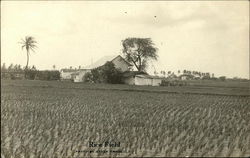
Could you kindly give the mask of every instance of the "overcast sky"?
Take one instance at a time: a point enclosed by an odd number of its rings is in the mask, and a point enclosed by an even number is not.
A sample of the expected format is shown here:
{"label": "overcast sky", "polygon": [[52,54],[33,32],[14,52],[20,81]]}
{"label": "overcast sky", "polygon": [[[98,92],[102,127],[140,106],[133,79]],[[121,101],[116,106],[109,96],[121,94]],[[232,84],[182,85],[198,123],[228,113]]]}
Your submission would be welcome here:
{"label": "overcast sky", "polygon": [[35,37],[38,42],[38,48],[35,53],[31,53],[30,65],[34,65],[39,69],[51,69],[55,63],[57,69],[69,67],[86,66],[104,56],[120,54],[122,49],[121,40],[130,37],[148,37],[152,39],[158,49],[159,61],[151,63],[149,71],[153,72],[154,68],[158,71],[164,70],[169,71],[186,70],[191,70],[214,73],[217,76],[225,75],[229,77],[235,76],[249,78],[249,1],[220,1],[214,2],[204,1],[171,1],[167,2],[161,1],[156,2],[144,1],[106,1],[102,2],[94,1],[73,1],[69,2],[63,1],[26,1],[3,1],[1,4],[1,63],[5,62],[8,66],[10,63],[26,65],[26,57],[25,50],[21,51],[21,46],[17,43],[27,35]]}

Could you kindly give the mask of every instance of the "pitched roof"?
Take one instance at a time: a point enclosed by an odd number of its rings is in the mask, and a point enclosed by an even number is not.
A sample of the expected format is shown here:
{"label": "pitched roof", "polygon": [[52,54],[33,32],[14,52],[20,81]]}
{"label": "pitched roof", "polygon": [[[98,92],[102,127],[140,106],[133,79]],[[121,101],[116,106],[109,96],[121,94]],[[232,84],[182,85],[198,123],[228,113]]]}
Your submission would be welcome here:
{"label": "pitched roof", "polygon": [[194,77],[194,75],[188,74],[183,74],[178,77],[186,76],[189,77]]}
{"label": "pitched roof", "polygon": [[123,77],[128,77],[135,76],[141,74],[148,74],[144,72],[134,71],[127,71],[123,73]]}
{"label": "pitched roof", "polygon": [[78,69],[61,69],[61,72],[74,72],[78,71]]}
{"label": "pitched roof", "polygon": [[111,56],[105,56],[101,58],[92,64],[85,67],[83,68],[88,69],[93,69],[103,65],[107,62],[110,61],[112,61],[119,57],[123,60],[130,66],[133,66],[129,63],[123,58],[119,55],[113,55]]}
{"label": "pitched roof", "polygon": [[107,62],[113,60],[116,56],[117,55],[113,55],[111,56],[105,56],[101,58],[92,64],[85,67],[83,68],[88,69],[93,69],[103,65]]}
{"label": "pitched roof", "polygon": [[143,78],[158,79],[162,79],[162,77],[149,75],[147,74],[137,74],[139,75],[136,75],[136,77]]}
{"label": "pitched roof", "polygon": [[120,59],[122,59],[126,64],[127,62],[128,66],[134,66],[131,64],[122,57],[119,55],[112,60],[111,61],[115,60],[116,58],[120,57]]}
{"label": "pitched roof", "polygon": [[61,69],[61,72],[74,72],[83,71],[87,69]]}

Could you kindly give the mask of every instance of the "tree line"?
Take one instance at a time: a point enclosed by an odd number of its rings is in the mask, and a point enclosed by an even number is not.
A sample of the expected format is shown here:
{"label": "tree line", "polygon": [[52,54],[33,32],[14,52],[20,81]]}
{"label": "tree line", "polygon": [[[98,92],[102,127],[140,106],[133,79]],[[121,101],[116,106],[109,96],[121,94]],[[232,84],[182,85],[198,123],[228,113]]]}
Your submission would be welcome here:
{"label": "tree line", "polygon": [[[177,74],[174,73],[176,72],[172,71],[165,71],[163,70],[159,72],[161,73],[160,74],[163,75],[164,77],[167,76],[173,75],[179,75],[177,76],[184,75],[190,75],[202,78],[206,78],[207,79],[211,78],[215,78],[214,73],[210,74],[212,73],[206,72],[193,71],[187,70],[182,70],[184,71],[179,70],[178,69]],[[158,72],[155,71],[154,74],[157,75],[159,74]]]}
{"label": "tree line", "polygon": [[40,71],[42,70],[37,70],[35,66],[34,65],[32,66],[31,67],[26,65],[27,66],[23,67],[19,64],[10,64],[8,67],[4,62],[1,66],[1,79],[21,79],[38,80],[60,80],[60,72],[56,70],[46,70]]}

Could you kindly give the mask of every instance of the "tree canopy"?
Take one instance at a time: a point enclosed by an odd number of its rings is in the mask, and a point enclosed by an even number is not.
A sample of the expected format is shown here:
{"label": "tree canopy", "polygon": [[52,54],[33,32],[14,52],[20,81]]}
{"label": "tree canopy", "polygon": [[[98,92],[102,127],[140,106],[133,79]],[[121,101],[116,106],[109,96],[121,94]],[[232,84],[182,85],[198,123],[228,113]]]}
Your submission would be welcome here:
{"label": "tree canopy", "polygon": [[156,60],[158,59],[157,50],[158,50],[155,46],[155,45],[151,39],[152,38],[128,38],[122,41],[123,48],[123,51],[122,51],[124,55],[126,60],[131,63],[136,67],[138,71],[146,71],[146,68],[149,60]]}

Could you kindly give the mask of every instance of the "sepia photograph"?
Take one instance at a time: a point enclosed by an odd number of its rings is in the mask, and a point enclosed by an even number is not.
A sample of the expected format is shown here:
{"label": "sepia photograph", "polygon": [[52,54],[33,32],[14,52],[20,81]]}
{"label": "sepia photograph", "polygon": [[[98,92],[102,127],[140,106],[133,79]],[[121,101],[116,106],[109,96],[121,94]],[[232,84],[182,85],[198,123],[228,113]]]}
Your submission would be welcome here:
{"label": "sepia photograph", "polygon": [[74,158],[99,157],[250,157],[250,108],[249,21],[249,0],[236,1],[212,0],[201,1],[197,0],[191,1],[180,0],[172,1],[129,1],[66,1],[62,0],[54,1],[19,1],[3,0],[1,4],[1,158]]}

